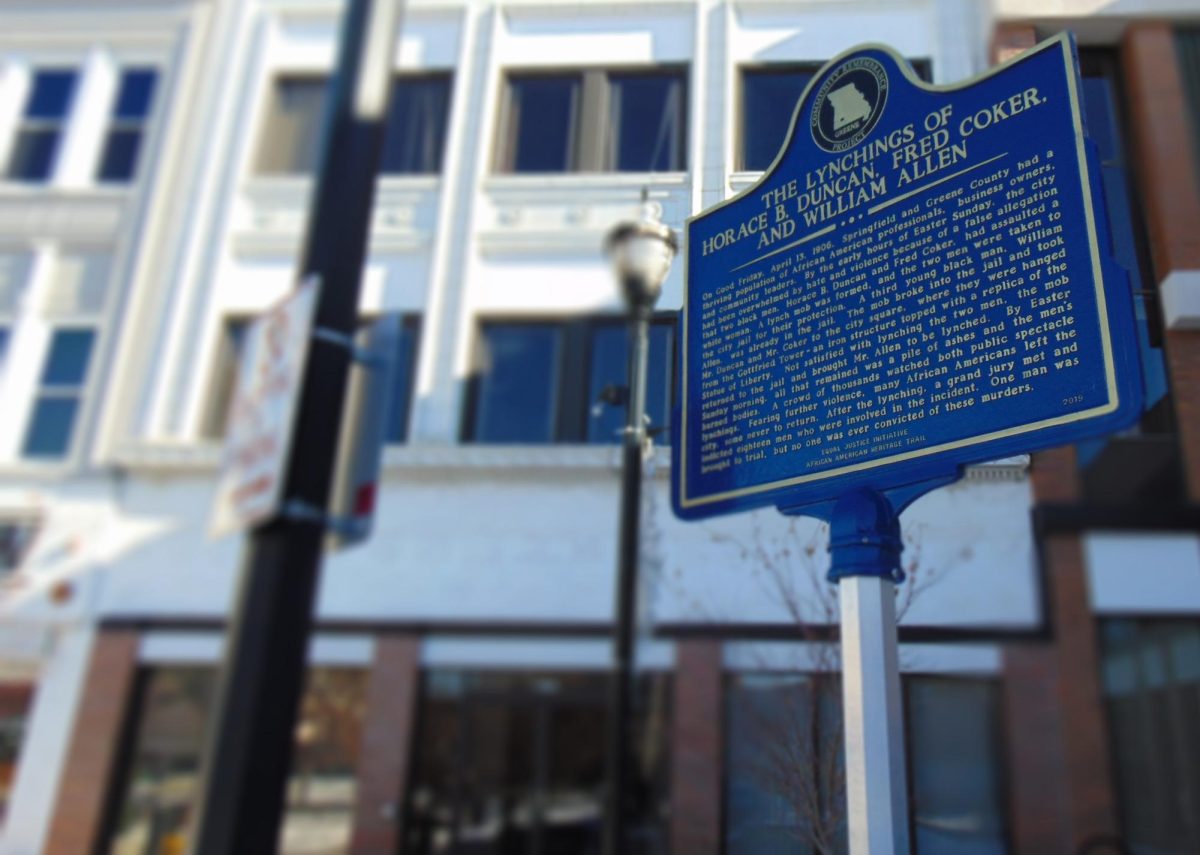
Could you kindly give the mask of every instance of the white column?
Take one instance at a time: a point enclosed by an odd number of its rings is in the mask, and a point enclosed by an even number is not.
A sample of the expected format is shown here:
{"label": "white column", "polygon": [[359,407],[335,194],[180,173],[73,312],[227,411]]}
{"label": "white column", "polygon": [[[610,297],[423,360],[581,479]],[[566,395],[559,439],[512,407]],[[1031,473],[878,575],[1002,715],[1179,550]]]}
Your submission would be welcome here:
{"label": "white column", "polygon": [[898,661],[895,607],[895,582],[874,576],[849,576],[839,581],[848,832],[851,855],[908,855],[908,813],[905,770],[903,716]]}
{"label": "white column", "polygon": [[7,815],[0,834],[0,855],[38,855],[44,851],[44,839],[53,817],[62,771],[71,739],[81,692],[85,680],[95,633],[92,624],[63,629],[56,636],[41,670],[25,735],[18,759],[17,772]]}
{"label": "white column", "polygon": [[117,86],[117,69],[111,56],[105,50],[95,49],[90,52],[82,67],[60,147],[55,175],[55,184],[67,187],[93,187],[102,146],[110,120]]}
{"label": "white column", "polygon": [[48,244],[40,244],[30,249],[30,263],[20,299],[6,360],[2,407],[4,418],[0,418],[0,460],[14,460],[20,457],[21,449],[31,414],[31,409],[50,344],[51,327],[41,310],[52,278],[55,254]]}
{"label": "white column", "polygon": [[459,52],[455,66],[439,198],[438,220],[425,299],[410,425],[410,440],[415,444],[447,445],[457,441],[464,381],[461,369],[474,342],[474,330],[468,285],[475,248],[474,233],[481,197],[481,180],[487,174],[500,71],[494,64],[493,50],[501,29],[502,13],[468,4],[460,17]]}
{"label": "white column", "polygon": [[17,130],[29,96],[32,78],[31,69],[27,62],[20,60],[9,60],[0,67],[0,175],[6,175]]}

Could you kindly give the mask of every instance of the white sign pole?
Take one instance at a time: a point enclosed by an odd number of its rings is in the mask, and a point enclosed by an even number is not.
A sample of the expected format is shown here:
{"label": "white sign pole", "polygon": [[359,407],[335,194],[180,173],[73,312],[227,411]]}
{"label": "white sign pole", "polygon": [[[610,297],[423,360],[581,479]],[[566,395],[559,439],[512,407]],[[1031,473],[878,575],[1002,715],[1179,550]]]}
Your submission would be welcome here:
{"label": "white sign pole", "polygon": [[889,578],[866,576],[844,576],[839,582],[841,631],[846,793],[850,853],[859,855],[907,855],[908,851],[908,813],[905,772],[903,717],[898,660],[895,603],[895,583]]}

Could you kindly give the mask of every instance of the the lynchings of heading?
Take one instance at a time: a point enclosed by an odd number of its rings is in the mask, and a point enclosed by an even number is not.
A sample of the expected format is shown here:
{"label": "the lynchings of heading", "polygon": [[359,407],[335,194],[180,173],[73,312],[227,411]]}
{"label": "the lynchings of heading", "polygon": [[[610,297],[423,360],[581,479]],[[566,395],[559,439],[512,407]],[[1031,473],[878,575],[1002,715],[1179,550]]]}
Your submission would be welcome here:
{"label": "the lynchings of heading", "polygon": [[798,226],[793,216],[799,214],[809,229],[888,194],[890,186],[899,189],[941,171],[967,158],[967,138],[1048,101],[1034,86],[975,111],[952,124],[953,105],[948,104],[926,115],[923,122],[925,133],[919,136],[914,123],[907,123],[834,158],[805,174],[802,179],[793,179],[759,193],[764,208],[738,226],[727,228],[702,239],[702,256],[714,254],[746,238],[755,238],[757,249],[763,249],[794,235]]}

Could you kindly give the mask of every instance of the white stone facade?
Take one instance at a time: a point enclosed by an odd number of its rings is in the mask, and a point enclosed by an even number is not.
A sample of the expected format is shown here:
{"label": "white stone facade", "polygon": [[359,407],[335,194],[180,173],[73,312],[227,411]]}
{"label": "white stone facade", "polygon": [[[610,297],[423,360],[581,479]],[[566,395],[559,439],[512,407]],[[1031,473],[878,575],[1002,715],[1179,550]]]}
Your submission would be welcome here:
{"label": "white stone facade", "polygon": [[[603,624],[611,618],[619,467],[616,445],[490,445],[459,442],[471,355],[480,319],[556,319],[621,311],[600,247],[604,231],[633,212],[644,187],[671,226],[752,184],[758,174],[738,171],[740,68],[771,63],[819,62],[860,42],[886,42],[908,57],[929,59],[936,83],[953,83],[984,71],[995,15],[1073,19],[1102,4],[903,0],[870,2],[694,0],[575,2],[409,0],[394,61],[397,72],[450,71],[453,80],[441,174],[380,179],[361,311],[420,314],[421,332],[407,443],[388,448],[374,535],[368,545],[327,558],[317,619],[342,624],[442,624],[446,631],[426,640],[422,660],[430,664],[602,668],[608,661],[604,641],[522,639],[520,626]],[[55,1],[34,6],[0,2],[0,164],[7,156],[33,69],[51,64],[79,69],[79,85],[51,180],[31,186],[0,182],[0,252],[29,258],[29,271],[10,310],[0,303],[0,325],[12,328],[0,383],[0,519],[35,519],[39,532],[23,564],[0,590],[0,650],[12,673],[40,680],[23,765],[0,845],[6,855],[39,852],[93,629],[106,621],[139,619],[159,627],[219,621],[229,610],[241,544],[206,537],[219,448],[203,434],[224,320],[259,312],[288,292],[306,213],[307,178],[260,176],[254,167],[270,84],[281,74],[326,74],[332,65],[340,4],[326,0],[210,0],[75,4]],[[904,661],[919,670],[994,674],[1001,666],[989,630],[1036,630],[1045,620],[1030,513],[1027,458],[979,466],[962,482],[919,500],[902,519],[924,588],[903,617],[906,625],[974,633],[981,644],[914,647]],[[687,68],[687,171],[661,173],[506,174],[494,168],[503,76],[510,69],[633,68],[666,64]],[[652,625],[721,624],[736,641],[738,624],[786,625],[790,616],[757,552],[779,549],[790,525],[772,510],[693,525],[676,521],[669,511],[668,454],[659,448],[649,479],[643,608]],[[52,462],[26,460],[21,451],[51,328],[84,322],[98,331],[68,455]],[[1200,548],[1196,538],[1139,536],[1178,568],[1171,585],[1135,591],[1121,576],[1122,537],[1092,538],[1087,543],[1096,610],[1200,609]],[[151,65],[160,72],[136,181],[113,188],[91,180],[121,67]],[[80,252],[103,256],[107,277],[101,300],[60,313],[55,308],[56,270]],[[140,652],[146,662],[217,661],[218,631],[147,632]],[[367,662],[373,641],[366,631],[321,637],[314,661]],[[799,520],[795,537],[815,550],[792,567],[802,588],[821,578],[827,560],[818,526]],[[1116,16],[1170,13],[1184,3],[1113,3],[1084,30],[1100,38]],[[726,648],[727,668],[750,667],[779,655],[778,645],[737,641]],[[647,667],[671,668],[672,643],[660,633],[641,653]],[[453,630],[458,624],[515,626],[518,636],[500,642]],[[684,291],[682,263],[675,263],[659,306],[678,310]]]}

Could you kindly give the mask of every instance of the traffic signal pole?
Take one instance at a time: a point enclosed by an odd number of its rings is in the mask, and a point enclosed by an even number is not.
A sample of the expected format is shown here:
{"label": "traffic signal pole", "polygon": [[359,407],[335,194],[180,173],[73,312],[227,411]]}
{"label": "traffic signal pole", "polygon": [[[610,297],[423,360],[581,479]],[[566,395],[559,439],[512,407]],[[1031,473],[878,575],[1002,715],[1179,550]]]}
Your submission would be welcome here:
{"label": "traffic signal pole", "polygon": [[366,256],[402,0],[346,0],[336,71],[332,83],[307,230],[302,247],[296,282],[315,275],[320,282],[315,313],[316,334],[309,346],[284,481],[284,513],[249,533],[243,551],[237,600],[229,626],[216,701],[201,769],[201,792],[190,852],[194,855],[242,855],[277,851],[299,703],[304,685],[309,639],[326,535],[327,512],[358,313],[361,275]]}

